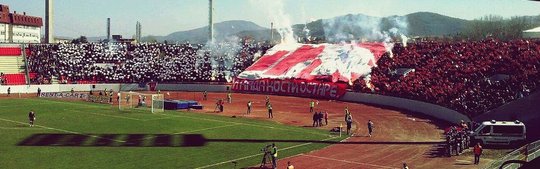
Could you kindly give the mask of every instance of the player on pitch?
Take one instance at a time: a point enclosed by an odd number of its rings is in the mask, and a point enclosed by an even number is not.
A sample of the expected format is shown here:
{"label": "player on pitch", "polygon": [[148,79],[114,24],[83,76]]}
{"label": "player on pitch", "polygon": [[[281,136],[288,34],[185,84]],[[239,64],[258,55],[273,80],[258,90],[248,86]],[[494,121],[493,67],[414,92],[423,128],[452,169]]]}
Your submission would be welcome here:
{"label": "player on pitch", "polygon": [[32,110],[31,110],[28,115],[29,119],[29,123],[30,127],[33,127],[34,125],[34,121],[36,120],[36,116],[34,111]]}

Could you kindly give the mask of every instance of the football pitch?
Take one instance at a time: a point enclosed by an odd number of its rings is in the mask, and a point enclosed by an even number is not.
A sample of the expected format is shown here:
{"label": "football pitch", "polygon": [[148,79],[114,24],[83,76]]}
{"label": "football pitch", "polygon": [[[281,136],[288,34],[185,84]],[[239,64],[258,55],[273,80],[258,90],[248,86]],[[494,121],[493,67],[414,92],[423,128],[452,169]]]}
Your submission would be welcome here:
{"label": "football pitch", "polygon": [[[137,110],[121,111],[116,107],[110,105],[75,101],[66,101],[32,98],[34,99],[0,99],[0,168],[235,168],[257,166],[261,163],[262,155],[261,149],[270,144],[275,143],[279,149],[278,158],[282,158],[322,148],[344,139],[334,135],[330,135],[328,131],[310,128],[288,126],[270,121],[241,118],[236,118],[199,113],[176,111],[169,111],[153,114],[148,111]],[[28,127],[28,112],[31,110],[35,111],[37,119],[34,127]]]}

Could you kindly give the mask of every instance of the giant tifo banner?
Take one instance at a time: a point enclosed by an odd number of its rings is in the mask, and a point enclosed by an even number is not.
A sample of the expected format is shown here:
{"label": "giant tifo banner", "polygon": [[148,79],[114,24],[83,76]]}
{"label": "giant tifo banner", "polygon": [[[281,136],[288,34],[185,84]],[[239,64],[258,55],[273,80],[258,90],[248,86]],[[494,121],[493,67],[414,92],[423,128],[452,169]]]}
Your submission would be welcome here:
{"label": "giant tifo banner", "polygon": [[233,83],[232,90],[237,91],[255,93],[265,93],[283,95],[289,95],[307,97],[325,98],[332,99],[337,99],[341,97],[345,94],[348,85],[344,83],[323,82],[317,81],[313,81],[298,79],[286,79],[282,80],[276,79],[261,79],[255,80],[239,79],[235,79]]}
{"label": "giant tifo banner", "polygon": [[349,43],[347,44],[279,44],[275,46],[248,68],[237,76],[237,78],[253,80],[260,79],[293,79],[318,80],[350,83],[361,77],[371,74],[371,68],[375,66],[377,62],[388,49],[392,47],[382,43]]}
{"label": "giant tifo banner", "polygon": [[243,72],[238,75],[234,81],[233,90],[244,92],[270,93],[274,94],[329,98],[335,99],[343,96],[348,85],[361,77],[368,76],[371,72],[371,68],[375,66],[377,62],[387,50],[391,46],[386,46],[382,43],[351,43],[347,44],[278,44],[271,49]]}

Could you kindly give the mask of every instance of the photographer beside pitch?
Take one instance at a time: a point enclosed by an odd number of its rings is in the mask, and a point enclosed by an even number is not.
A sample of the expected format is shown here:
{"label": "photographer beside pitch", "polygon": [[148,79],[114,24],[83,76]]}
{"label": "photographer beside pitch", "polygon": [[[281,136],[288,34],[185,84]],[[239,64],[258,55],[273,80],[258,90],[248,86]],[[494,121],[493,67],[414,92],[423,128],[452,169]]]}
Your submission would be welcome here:
{"label": "photographer beside pitch", "polygon": [[273,169],[276,169],[277,167],[277,154],[278,156],[277,152],[278,150],[276,145],[274,144],[276,143],[272,143],[272,165]]}

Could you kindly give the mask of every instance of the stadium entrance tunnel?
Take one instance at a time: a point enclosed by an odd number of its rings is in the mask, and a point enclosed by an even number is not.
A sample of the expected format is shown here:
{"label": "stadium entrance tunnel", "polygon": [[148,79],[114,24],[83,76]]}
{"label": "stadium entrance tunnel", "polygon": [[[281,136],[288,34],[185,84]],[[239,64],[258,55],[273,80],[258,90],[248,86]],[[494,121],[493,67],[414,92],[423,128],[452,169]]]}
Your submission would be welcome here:
{"label": "stadium entrance tunnel", "polygon": [[211,142],[226,142],[249,143],[311,143],[334,144],[377,144],[400,145],[435,145],[443,142],[384,142],[366,141],[346,142],[332,141],[310,140],[286,140],[264,139],[226,139],[206,138],[200,134],[77,134],[55,133],[43,133],[41,134],[34,134],[24,139],[17,144],[17,146],[63,146],[86,147],[201,147]]}

